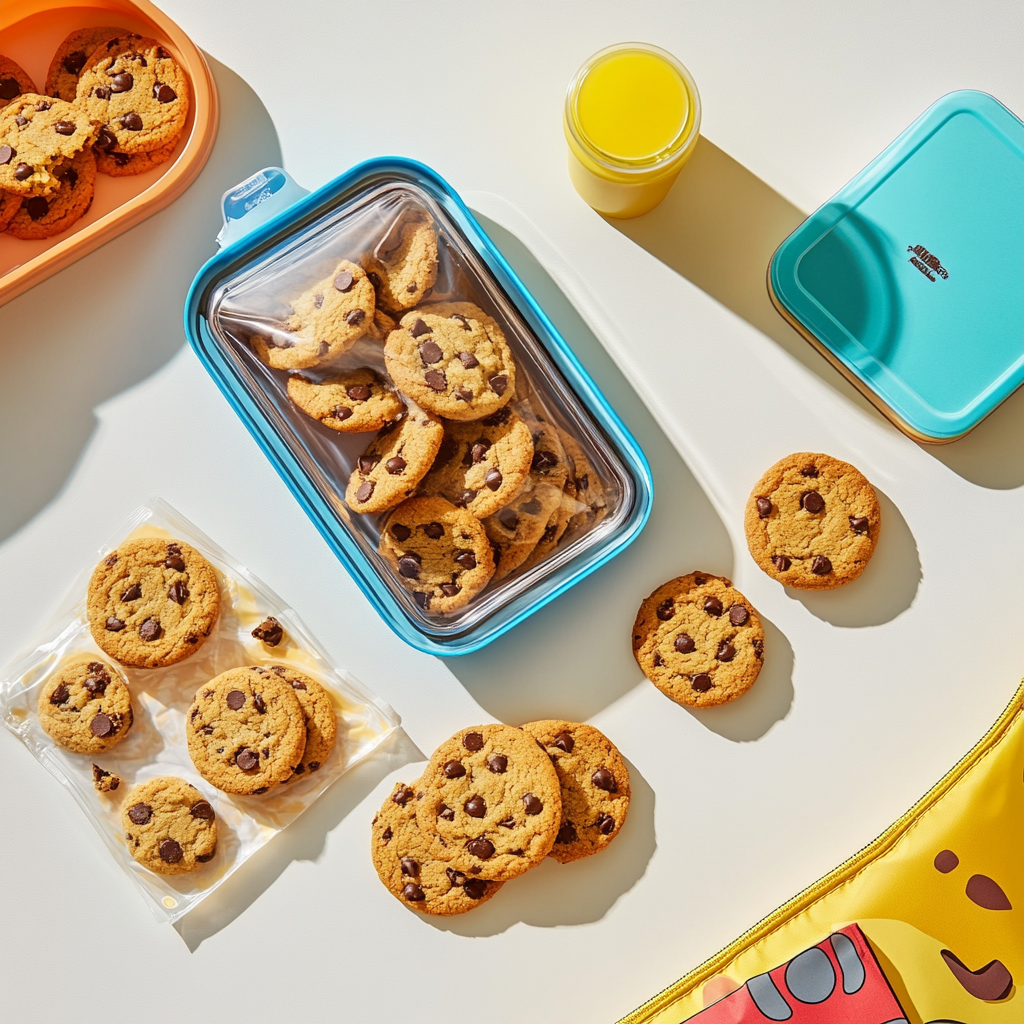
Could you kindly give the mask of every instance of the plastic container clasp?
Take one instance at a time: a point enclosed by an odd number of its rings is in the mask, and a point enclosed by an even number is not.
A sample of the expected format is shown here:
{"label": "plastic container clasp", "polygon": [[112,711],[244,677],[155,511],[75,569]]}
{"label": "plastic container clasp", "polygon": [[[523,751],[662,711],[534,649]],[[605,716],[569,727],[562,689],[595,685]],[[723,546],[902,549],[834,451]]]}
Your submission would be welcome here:
{"label": "plastic container clasp", "polygon": [[218,248],[224,248],[265,223],[309,193],[303,188],[283,169],[276,167],[262,169],[223,194],[221,202],[224,223],[217,237]]}

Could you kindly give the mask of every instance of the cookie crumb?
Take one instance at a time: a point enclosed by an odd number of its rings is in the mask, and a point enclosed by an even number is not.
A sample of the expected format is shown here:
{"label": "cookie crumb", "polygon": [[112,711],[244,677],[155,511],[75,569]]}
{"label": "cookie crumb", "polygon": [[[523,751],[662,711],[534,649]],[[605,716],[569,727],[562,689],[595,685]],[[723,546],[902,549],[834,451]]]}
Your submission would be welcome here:
{"label": "cookie crumb", "polygon": [[92,766],[94,788],[99,792],[111,792],[117,790],[121,781],[120,777],[114,773],[106,771],[94,763]]}

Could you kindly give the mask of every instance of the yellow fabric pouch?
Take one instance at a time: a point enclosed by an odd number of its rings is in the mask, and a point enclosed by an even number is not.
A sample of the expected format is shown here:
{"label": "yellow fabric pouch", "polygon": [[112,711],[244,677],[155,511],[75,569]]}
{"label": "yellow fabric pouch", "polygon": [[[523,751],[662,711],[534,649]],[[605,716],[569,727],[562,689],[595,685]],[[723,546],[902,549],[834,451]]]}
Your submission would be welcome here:
{"label": "yellow fabric pouch", "polygon": [[1024,1020],[1024,765],[1024,685],[992,729],[921,801],[862,851],[770,915],[715,956],[626,1017],[619,1024],[761,1024],[770,1020],[797,1024],[1022,1024]]}

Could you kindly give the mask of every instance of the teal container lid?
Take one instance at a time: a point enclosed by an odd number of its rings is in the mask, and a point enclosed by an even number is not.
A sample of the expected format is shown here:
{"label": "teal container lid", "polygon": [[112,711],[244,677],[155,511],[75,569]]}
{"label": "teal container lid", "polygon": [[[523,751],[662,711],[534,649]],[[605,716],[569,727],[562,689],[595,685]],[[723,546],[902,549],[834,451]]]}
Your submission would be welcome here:
{"label": "teal container lid", "polygon": [[966,434],[1024,382],[1024,123],[987,93],[965,90],[943,96],[872,162],[783,242],[769,264],[769,292],[779,311],[901,429],[919,441],[945,443]]}

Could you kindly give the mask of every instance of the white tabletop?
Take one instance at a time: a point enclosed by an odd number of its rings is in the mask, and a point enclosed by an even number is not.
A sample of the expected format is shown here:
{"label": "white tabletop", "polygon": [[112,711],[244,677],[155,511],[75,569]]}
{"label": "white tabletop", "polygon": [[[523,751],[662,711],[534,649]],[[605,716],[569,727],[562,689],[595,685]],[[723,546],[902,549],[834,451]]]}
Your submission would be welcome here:
{"label": "white tabletop", "polygon": [[[435,2],[238,4],[164,0],[163,6],[209,55],[223,103],[219,143],[197,184],[171,207],[0,310],[0,663],[15,655],[124,513],[151,494],[166,498],[291,602],[329,649],[399,711],[407,733],[382,760],[359,768],[178,927],[158,925],[71,800],[9,733],[0,738],[0,1005],[7,1020],[107,1021],[114,1007],[139,1019],[418,1021],[615,1021],[881,832],[974,744],[1013,694],[1024,665],[1024,394],[1013,397],[970,437],[948,448],[920,448],[890,426],[773,313],[764,292],[764,266],[776,243],[947,90],[984,89],[1024,114],[1024,8],[1018,3],[745,2]],[[444,662],[412,651],[390,633],[341,568],[184,343],[180,315],[188,284],[213,249],[220,193],[262,166],[282,162],[305,187],[316,188],[358,160],[396,152],[431,164],[468,199],[640,441],[653,466],[657,499],[649,526],[626,553],[482,653]],[[405,909],[378,884],[369,857],[369,822],[384,795],[454,729],[492,718],[514,723],[547,716],[593,721],[630,760],[634,798],[627,827],[604,856],[564,867],[548,861],[469,916],[429,921]],[[590,52],[624,39],[651,40],[689,65],[704,98],[703,142],[666,204],[641,221],[611,226],[582,204],[567,179],[559,110],[566,80]],[[832,594],[787,592],[755,569],[742,540],[742,507],[751,484],[772,461],[793,450],[822,450],[854,462],[881,491],[885,526],[875,558],[859,582]],[[668,577],[697,568],[729,575],[768,621],[768,660],[755,690],[733,706],[698,714],[673,705],[644,679],[630,656],[629,628],[640,600]]]}

